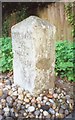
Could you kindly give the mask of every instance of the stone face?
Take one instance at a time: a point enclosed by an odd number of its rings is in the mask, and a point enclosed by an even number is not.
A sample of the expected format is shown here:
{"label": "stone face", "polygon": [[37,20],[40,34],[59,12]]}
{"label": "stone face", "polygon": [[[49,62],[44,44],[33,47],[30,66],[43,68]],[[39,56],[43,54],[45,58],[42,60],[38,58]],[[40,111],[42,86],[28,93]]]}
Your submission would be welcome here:
{"label": "stone face", "polygon": [[38,94],[45,89],[53,88],[54,86],[54,73],[55,55],[55,44],[54,46],[55,40],[55,30],[56,32],[55,26],[54,26],[50,24],[46,21],[43,20],[39,18],[34,16],[30,16],[30,17],[15,25],[11,28],[12,38],[12,43],[14,58],[13,62],[14,72],[14,82],[19,85],[23,88],[29,91],[31,91],[29,92],[36,95]]}

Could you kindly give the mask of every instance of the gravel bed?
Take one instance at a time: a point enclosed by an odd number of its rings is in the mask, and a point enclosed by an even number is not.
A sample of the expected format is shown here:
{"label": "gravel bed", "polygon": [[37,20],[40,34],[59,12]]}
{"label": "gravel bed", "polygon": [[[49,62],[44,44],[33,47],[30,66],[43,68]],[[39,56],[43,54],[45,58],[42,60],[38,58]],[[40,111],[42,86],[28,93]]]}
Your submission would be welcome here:
{"label": "gravel bed", "polygon": [[72,110],[73,112],[74,102],[72,96],[71,96],[68,94],[62,89],[58,87],[56,87],[53,89],[49,89],[45,91],[44,91],[36,97],[31,95],[29,92],[30,91],[26,91],[19,86],[15,85],[13,81],[13,77],[11,76],[10,78],[6,77],[2,78],[0,78],[0,120],[5,120],[3,119],[10,120],[8,119],[12,120],[16,119],[15,118],[19,120],[21,117],[21,120],[22,120],[22,116],[24,118],[64,118],[71,114]]}

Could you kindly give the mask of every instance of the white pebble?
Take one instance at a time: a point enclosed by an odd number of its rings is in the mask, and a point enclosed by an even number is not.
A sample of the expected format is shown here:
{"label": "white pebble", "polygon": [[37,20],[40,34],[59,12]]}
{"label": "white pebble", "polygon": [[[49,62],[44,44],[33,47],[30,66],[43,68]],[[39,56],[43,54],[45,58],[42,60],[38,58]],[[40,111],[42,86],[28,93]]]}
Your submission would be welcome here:
{"label": "white pebble", "polygon": [[16,91],[12,93],[13,96],[17,96],[18,95],[17,91]]}
{"label": "white pebble", "polygon": [[45,96],[42,98],[47,101],[49,99]]}
{"label": "white pebble", "polygon": [[49,94],[53,94],[54,93],[54,89],[49,89]]}
{"label": "white pebble", "polygon": [[23,94],[20,94],[18,97],[18,99],[23,100]]}
{"label": "white pebble", "polygon": [[33,112],[35,109],[35,107],[33,106],[29,106],[28,108],[28,112]]}
{"label": "white pebble", "polygon": [[5,112],[9,112],[9,108],[7,107],[5,107],[4,110]]}
{"label": "white pebble", "polygon": [[42,97],[36,97],[38,98],[35,100],[40,101],[42,100]]}
{"label": "white pebble", "polygon": [[57,113],[56,111],[56,117],[60,116],[59,115],[58,111]]}
{"label": "white pebble", "polygon": [[43,112],[42,108],[41,110],[40,108],[40,112]]}
{"label": "white pebble", "polygon": [[6,85],[7,90],[8,89],[11,89],[11,86],[10,85]]}
{"label": "white pebble", "polygon": [[25,108],[26,107],[27,109],[30,105],[31,104],[26,104]]}
{"label": "white pebble", "polygon": [[50,114],[46,111],[43,112],[44,116],[48,116]]}
{"label": "white pebble", "polygon": [[19,87],[18,90],[18,94],[22,94],[23,91],[22,88]]}
{"label": "white pebble", "polygon": [[28,98],[32,97],[31,96],[30,93],[27,93],[26,96]]}
{"label": "white pebble", "polygon": [[26,112],[22,115],[26,116],[28,114]]}
{"label": "white pebble", "polygon": [[15,113],[15,117],[18,117],[18,113]]}
{"label": "white pebble", "polygon": [[58,96],[57,92],[56,94],[55,92],[53,95],[54,98],[57,98]]}
{"label": "white pebble", "polygon": [[48,100],[53,104],[54,104],[54,101],[51,99]]}

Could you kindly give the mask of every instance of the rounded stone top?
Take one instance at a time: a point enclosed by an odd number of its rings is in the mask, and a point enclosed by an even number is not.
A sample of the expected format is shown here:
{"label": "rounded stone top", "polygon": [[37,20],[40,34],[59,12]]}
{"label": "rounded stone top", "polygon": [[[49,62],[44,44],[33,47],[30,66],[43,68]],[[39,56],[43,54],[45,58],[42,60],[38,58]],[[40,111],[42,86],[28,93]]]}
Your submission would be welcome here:
{"label": "rounded stone top", "polygon": [[54,30],[55,31],[56,31],[55,28],[55,26],[51,24],[47,21],[40,18],[36,16],[29,16],[29,17],[20,22],[13,26],[12,25],[11,32],[13,31],[14,32],[23,32],[27,29],[32,29],[30,28],[39,27],[37,26],[42,27],[42,29],[46,29],[44,28],[48,29],[53,28]]}

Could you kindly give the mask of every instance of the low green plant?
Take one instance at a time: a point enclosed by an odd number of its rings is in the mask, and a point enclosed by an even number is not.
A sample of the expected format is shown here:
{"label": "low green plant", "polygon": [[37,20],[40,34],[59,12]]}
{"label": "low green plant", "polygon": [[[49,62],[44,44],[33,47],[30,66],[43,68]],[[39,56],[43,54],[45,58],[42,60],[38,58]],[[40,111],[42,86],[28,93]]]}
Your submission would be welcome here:
{"label": "low green plant", "polygon": [[72,42],[64,41],[60,41],[56,43],[56,59],[55,70],[57,74],[57,76],[60,76],[62,78],[66,78],[71,81],[71,80],[74,81],[75,81],[74,76],[73,70],[74,68],[74,63],[73,65],[74,61],[75,63],[74,58],[75,47],[74,44]]}
{"label": "low green plant", "polygon": [[2,72],[11,71],[12,69],[12,61],[13,57],[12,50],[11,38],[9,37],[5,37],[7,38],[0,38],[0,72]]}

